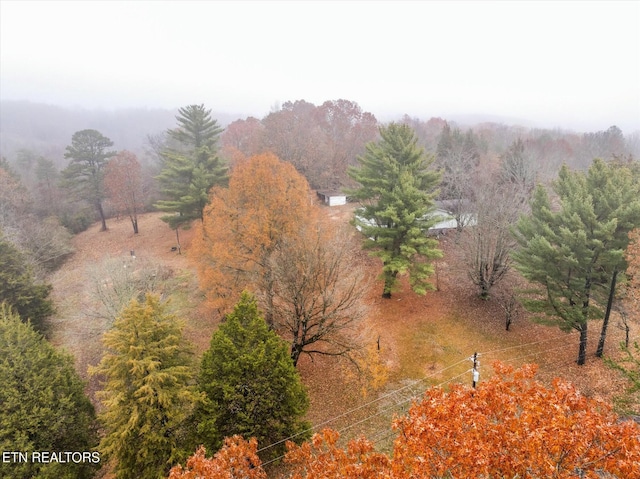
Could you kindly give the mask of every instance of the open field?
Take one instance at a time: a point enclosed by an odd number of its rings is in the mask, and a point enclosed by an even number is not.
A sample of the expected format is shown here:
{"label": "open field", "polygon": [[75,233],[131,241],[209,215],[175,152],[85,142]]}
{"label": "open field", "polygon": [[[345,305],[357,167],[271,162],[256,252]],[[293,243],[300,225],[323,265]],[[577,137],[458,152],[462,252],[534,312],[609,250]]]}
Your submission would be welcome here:
{"label": "open field", "polygon": [[[592,322],[587,364],[581,367],[575,364],[578,341],[577,333],[566,334],[555,328],[538,325],[521,316],[513,323],[509,332],[504,329],[503,312],[493,300],[479,300],[461,268],[453,233],[440,239],[445,255],[438,263],[438,290],[421,297],[411,292],[407,284],[389,300],[381,298],[382,285],[374,280],[366,298],[370,312],[366,321],[374,339],[379,338],[379,359],[388,371],[388,382],[378,390],[362,394],[362,385],[345,361],[320,357],[313,362],[303,355],[298,366],[310,393],[311,403],[308,419],[315,425],[323,425],[343,431],[345,437],[365,434],[383,448],[388,445],[390,419],[406,410],[412,397],[419,396],[429,385],[444,384],[450,380],[471,384],[471,361],[467,359],[475,352],[480,353],[480,381],[491,373],[490,364],[497,359],[515,366],[528,362],[540,364],[540,376],[545,382],[558,375],[573,382],[587,395],[610,400],[622,387],[622,380],[594,356],[600,323]],[[107,322],[92,315],[97,306],[92,296],[91,268],[107,257],[120,258],[124,264],[131,260],[131,251],[135,251],[136,261],[151,261],[170,269],[172,273],[164,290],[171,298],[174,311],[186,321],[186,338],[193,343],[197,357],[206,348],[218,321],[199,306],[200,299],[195,272],[188,255],[192,231],[181,231],[182,256],[171,250],[175,243],[175,234],[160,219],[161,213],[150,213],[139,218],[140,234],[134,236],[128,219],[110,220],[108,232],[99,232],[98,224],[74,238],[75,255],[50,279],[54,287],[53,295],[58,311],[52,322],[54,343],[65,348],[75,356],[78,371],[88,382],[88,392],[93,399],[97,385],[95,379],[87,377],[87,367],[98,362],[102,351],[100,337],[108,327]],[[379,274],[377,261],[362,252],[352,258],[374,278]],[[613,318],[605,354],[615,355],[622,334]],[[337,221],[348,221],[353,208],[347,205],[323,210]]]}

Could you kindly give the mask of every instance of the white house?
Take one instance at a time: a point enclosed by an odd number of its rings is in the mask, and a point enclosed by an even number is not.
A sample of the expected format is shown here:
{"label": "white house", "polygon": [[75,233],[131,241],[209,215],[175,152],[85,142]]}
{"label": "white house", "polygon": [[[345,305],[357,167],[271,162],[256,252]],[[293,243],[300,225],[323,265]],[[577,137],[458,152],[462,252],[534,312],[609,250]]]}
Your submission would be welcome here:
{"label": "white house", "polygon": [[[436,208],[425,217],[425,219],[430,219],[434,218],[438,221],[428,229],[428,233],[435,235],[446,234],[447,229],[448,230],[457,228],[457,221],[454,215],[446,207],[447,205],[440,204],[436,201]],[[470,225],[476,225],[476,220],[475,215],[471,213],[464,213],[465,219],[466,219],[465,224]],[[356,210],[356,216],[359,222],[373,226],[375,225],[375,222],[366,219],[358,215]],[[358,226],[356,226],[358,230],[362,229]]]}
{"label": "white house", "polygon": [[331,206],[346,205],[346,195],[343,193],[335,191],[329,191],[325,190],[323,191],[318,191],[317,194],[324,204]]}

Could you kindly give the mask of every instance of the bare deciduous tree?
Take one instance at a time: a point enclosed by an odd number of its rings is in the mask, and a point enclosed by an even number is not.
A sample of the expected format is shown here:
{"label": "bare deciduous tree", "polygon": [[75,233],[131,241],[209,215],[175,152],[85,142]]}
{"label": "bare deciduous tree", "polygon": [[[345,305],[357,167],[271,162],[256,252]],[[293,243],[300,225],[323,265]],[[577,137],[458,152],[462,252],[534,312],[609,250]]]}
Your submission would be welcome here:
{"label": "bare deciduous tree", "polygon": [[154,293],[161,294],[164,283],[172,274],[171,270],[164,266],[141,259],[135,259],[135,255],[126,257],[108,257],[93,267],[89,268],[88,275],[92,285],[91,298],[96,305],[89,313],[91,316],[112,322],[126,305],[134,299],[143,301],[146,293]]}
{"label": "bare deciduous tree", "polygon": [[507,185],[511,184],[518,185],[529,193],[533,190],[537,181],[539,165],[539,162],[535,162],[532,154],[530,154],[523,141],[519,138],[513,142],[507,150],[501,157],[501,162],[500,181]]}
{"label": "bare deciduous tree", "polygon": [[274,283],[275,328],[291,342],[291,357],[296,365],[301,354],[315,355],[348,356],[350,352],[360,346],[358,336],[362,334],[360,321],[365,313],[361,299],[367,288],[363,273],[349,261],[350,256],[349,242],[346,231],[330,236],[322,230],[311,227],[297,239],[285,239],[270,258],[270,262]]}
{"label": "bare deciduous tree", "polygon": [[464,134],[457,128],[451,129],[448,124],[445,124],[439,140],[436,153],[437,165],[443,172],[442,182],[440,186],[440,200],[446,200],[446,209],[455,217],[457,230],[458,236],[471,221],[470,206],[473,195],[476,173],[479,163],[479,153],[474,133],[470,129]]}
{"label": "bare deciduous tree", "polygon": [[517,280],[513,275],[508,275],[508,281],[502,281],[494,295],[494,297],[505,314],[505,327],[506,331],[510,330],[511,325],[518,317],[522,312],[522,307],[518,299],[516,284]]}
{"label": "bare deciduous tree", "polygon": [[467,230],[467,234],[462,238],[462,246],[466,259],[466,264],[471,281],[479,288],[479,293],[482,298],[488,298],[491,288],[500,281],[509,270],[511,265],[510,254],[517,245],[511,233],[510,228],[516,221],[521,213],[525,212],[527,193],[518,185],[501,185],[490,178],[477,188],[476,198],[477,224]]}
{"label": "bare deciduous tree", "polygon": [[28,192],[17,178],[12,177],[8,171],[0,166],[0,229],[5,237],[21,251],[25,254],[26,259],[38,279],[43,279],[47,273],[56,269],[73,251],[71,244],[71,236],[55,217],[39,218],[34,214],[34,205]]}

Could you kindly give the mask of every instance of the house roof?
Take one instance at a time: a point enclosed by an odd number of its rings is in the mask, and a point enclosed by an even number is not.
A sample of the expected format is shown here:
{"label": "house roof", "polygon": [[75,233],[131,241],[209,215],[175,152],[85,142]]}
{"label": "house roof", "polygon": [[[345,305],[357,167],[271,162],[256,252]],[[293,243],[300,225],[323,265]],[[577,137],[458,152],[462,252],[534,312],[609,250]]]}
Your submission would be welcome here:
{"label": "house roof", "polygon": [[459,210],[464,210],[468,209],[471,205],[471,201],[467,199],[450,199],[446,200],[439,200],[435,201],[436,208],[449,212],[453,212]]}
{"label": "house roof", "polygon": [[344,196],[346,196],[345,193],[339,191],[331,190],[320,190],[316,192],[318,193],[316,194],[327,197]]}

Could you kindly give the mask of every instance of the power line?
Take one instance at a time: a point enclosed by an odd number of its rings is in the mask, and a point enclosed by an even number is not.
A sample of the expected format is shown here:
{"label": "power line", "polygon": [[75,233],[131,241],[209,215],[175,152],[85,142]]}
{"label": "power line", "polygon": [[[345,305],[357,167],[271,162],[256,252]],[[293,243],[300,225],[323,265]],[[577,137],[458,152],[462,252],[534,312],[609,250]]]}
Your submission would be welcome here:
{"label": "power line", "polygon": [[[461,377],[469,372],[470,371],[465,371],[465,372],[441,382],[431,387],[433,387],[433,388],[442,386],[443,385],[451,382]],[[396,432],[392,430],[392,431],[379,438],[377,438],[373,440],[370,441],[375,444],[376,444],[396,434]],[[383,430],[382,430],[383,433],[387,431]]]}
{"label": "power line", "polygon": [[[337,431],[340,434],[351,428],[356,426],[369,420],[381,414],[381,411],[368,417],[351,424]],[[468,373],[470,371],[466,371],[453,377],[432,386],[430,387],[439,387],[456,379]],[[418,396],[413,396],[411,397],[391,406],[386,410],[392,409],[410,401],[416,398]],[[285,457],[285,455],[281,455],[263,463],[262,466],[265,466],[272,463],[277,461]],[[454,366],[461,363],[461,361],[444,369],[449,369]],[[387,436],[385,438],[395,434],[394,431]],[[415,382],[423,381],[428,378],[424,378],[422,379]],[[271,447],[280,443],[280,442],[267,447]],[[263,449],[261,449],[257,452],[259,452]]]}
{"label": "power line", "polygon": [[[563,344],[562,345],[552,348],[547,349],[540,351],[536,351],[523,355],[503,360],[503,362],[512,362],[532,356],[541,356],[550,352],[565,348],[567,346]],[[481,353],[482,356],[485,353]]]}
{"label": "power line", "polygon": [[[409,398],[391,405],[375,414],[362,419],[343,428],[337,432],[341,433],[348,430],[373,418],[400,406],[416,398],[416,395]],[[505,360],[505,362],[512,362],[532,356],[540,356],[554,350],[565,348],[565,344],[543,351],[538,351],[513,358]],[[561,338],[564,336],[557,336],[557,337],[549,339],[520,345],[513,347],[506,348],[498,350],[493,350],[486,353],[478,353],[476,358],[482,355],[503,351],[516,348],[521,348],[546,342]],[[431,387],[438,387],[460,377],[475,369],[471,369],[464,372]],[[461,363],[463,361],[459,361],[456,365]]]}
{"label": "power line", "polygon": [[[404,386],[387,393],[375,399],[315,425],[305,430],[259,449],[258,452],[262,452],[306,433],[311,432],[347,416],[355,412],[372,405],[382,400],[390,398],[431,378],[463,363],[470,358],[464,358],[423,378],[414,381]],[[340,433],[344,432],[358,425],[365,423],[373,418],[390,411],[416,398],[416,394],[411,397],[384,407],[376,413],[347,425],[338,431]],[[484,352],[478,353],[477,357],[495,354],[516,349],[520,349],[545,343],[567,338],[567,333],[562,334],[551,338]],[[528,354],[504,360],[504,362],[514,362],[532,356],[539,356],[565,347],[565,343],[556,347],[533,352]],[[438,387],[459,378],[473,370],[473,368],[466,371],[431,387]],[[265,465],[280,459],[285,456],[281,456],[264,463]]]}
{"label": "power line", "polygon": [[[337,431],[341,434],[354,427],[370,420],[375,417],[401,406],[418,397],[416,395],[393,404],[376,413],[348,425]],[[405,386],[385,395],[384,397],[389,397],[395,393],[414,385],[424,381],[434,375],[457,366],[470,358],[466,358],[431,375],[416,381],[409,385]],[[505,360],[503,362],[514,362],[532,356],[537,356],[566,347],[561,345],[554,348],[538,351]],[[380,430],[380,433],[374,434],[381,436],[369,441],[376,445],[397,433],[392,430],[388,433],[386,428]],[[455,380],[474,370],[470,369],[466,371],[432,386],[431,388],[439,387]],[[308,432],[322,425],[327,424],[335,420],[361,408],[361,406],[309,429],[305,432]],[[512,349],[521,348],[549,341],[545,340],[526,344],[504,349]],[[264,466],[279,460],[286,456],[282,455],[263,463]],[[572,360],[556,364],[564,365],[576,362]],[[367,403],[367,406],[374,403],[381,398]],[[262,449],[266,449],[282,442],[281,441]],[[494,350],[484,354],[490,354],[500,350]]]}
{"label": "power line", "polygon": [[524,347],[536,345],[544,343],[561,339],[566,339],[568,334],[569,333],[562,333],[564,334],[543,340],[533,342],[519,345],[512,346],[500,349],[491,350],[486,352],[480,353],[485,356],[502,352],[507,351],[512,349],[516,349]]}
{"label": "power line", "polygon": [[[378,412],[349,425],[344,427],[337,432],[341,434],[346,431],[357,425],[365,422],[371,419],[384,413],[399,407],[409,402],[418,398],[418,395],[414,395],[410,397],[396,403],[391,404],[381,411]],[[468,373],[470,371],[466,371],[451,378],[434,385],[430,386],[430,388],[438,387],[442,385],[452,381]]]}
{"label": "power line", "polygon": [[276,446],[301,435],[315,430],[321,427],[336,421],[357,411],[370,406],[375,403],[393,396],[426,380],[436,375],[444,372],[462,363],[468,359],[464,358],[457,362],[431,374],[423,378],[413,381],[409,384],[385,394],[375,399],[327,420],[317,424],[309,428],[272,444],[265,446],[257,451],[260,452]]}
{"label": "power line", "polygon": [[[301,435],[311,432],[336,421],[355,412],[370,406],[378,402],[396,395],[434,376],[444,372],[468,360],[468,358],[464,358],[459,361],[429,375],[425,377],[414,381],[402,387],[385,394],[375,399],[332,418],[326,420],[302,431],[271,444],[258,449],[258,453],[264,451],[279,445],[285,442],[293,439]],[[567,337],[565,334],[554,338],[523,344],[497,350],[493,350],[486,353],[481,353],[481,355],[486,355],[507,350],[518,348],[522,348]],[[373,416],[374,417],[380,414],[379,413]],[[359,424],[365,421],[359,421]],[[347,426],[348,429],[353,426]],[[468,373],[468,371],[462,374]]]}

